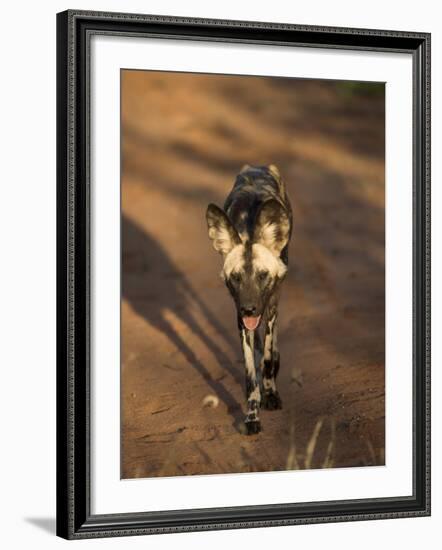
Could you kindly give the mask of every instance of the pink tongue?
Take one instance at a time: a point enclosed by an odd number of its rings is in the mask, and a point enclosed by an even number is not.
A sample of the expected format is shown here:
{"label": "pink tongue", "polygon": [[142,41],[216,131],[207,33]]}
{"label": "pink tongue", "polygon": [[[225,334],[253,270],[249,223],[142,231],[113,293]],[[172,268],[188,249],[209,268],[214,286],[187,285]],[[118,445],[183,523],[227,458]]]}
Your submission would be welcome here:
{"label": "pink tongue", "polygon": [[242,320],[244,324],[245,327],[249,330],[255,330],[257,327],[260,321],[261,316],[256,316],[258,317],[243,317]]}

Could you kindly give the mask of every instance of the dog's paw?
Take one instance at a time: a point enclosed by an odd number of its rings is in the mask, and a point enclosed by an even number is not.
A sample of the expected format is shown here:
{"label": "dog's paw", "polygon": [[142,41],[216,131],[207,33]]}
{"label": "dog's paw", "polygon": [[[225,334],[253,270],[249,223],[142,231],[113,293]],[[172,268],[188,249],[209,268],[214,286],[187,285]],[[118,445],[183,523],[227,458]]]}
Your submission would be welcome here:
{"label": "dog's paw", "polygon": [[246,435],[252,435],[260,433],[262,429],[261,424],[259,420],[247,420],[245,421]]}
{"label": "dog's paw", "polygon": [[262,397],[261,405],[263,409],[270,410],[277,410],[282,409],[282,401],[280,397],[278,392],[269,392],[264,394]]}

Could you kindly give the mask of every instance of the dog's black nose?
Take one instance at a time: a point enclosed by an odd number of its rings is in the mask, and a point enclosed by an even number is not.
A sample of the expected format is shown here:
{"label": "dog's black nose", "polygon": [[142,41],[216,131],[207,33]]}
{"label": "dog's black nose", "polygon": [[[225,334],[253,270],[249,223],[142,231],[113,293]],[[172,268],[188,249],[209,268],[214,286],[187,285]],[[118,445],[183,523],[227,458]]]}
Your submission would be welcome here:
{"label": "dog's black nose", "polygon": [[256,316],[256,307],[251,305],[241,306],[241,315],[245,317],[251,317]]}

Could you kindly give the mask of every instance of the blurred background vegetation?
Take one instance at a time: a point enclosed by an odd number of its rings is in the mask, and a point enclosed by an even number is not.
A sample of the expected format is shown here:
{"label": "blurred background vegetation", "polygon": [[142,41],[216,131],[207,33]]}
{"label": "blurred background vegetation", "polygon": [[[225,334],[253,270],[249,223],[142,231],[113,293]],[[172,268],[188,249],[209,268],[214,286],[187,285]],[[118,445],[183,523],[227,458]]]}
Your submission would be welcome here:
{"label": "blurred background vegetation", "polygon": [[336,88],[341,95],[345,97],[350,98],[353,96],[383,96],[385,92],[385,84],[376,82],[348,81],[340,81],[335,83]]}

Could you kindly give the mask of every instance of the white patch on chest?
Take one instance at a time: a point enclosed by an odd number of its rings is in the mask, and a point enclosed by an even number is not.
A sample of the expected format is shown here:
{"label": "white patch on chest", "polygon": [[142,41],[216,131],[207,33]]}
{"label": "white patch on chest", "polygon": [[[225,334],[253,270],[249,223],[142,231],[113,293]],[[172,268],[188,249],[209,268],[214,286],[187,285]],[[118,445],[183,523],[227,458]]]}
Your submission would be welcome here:
{"label": "white patch on chest", "polygon": [[276,257],[267,247],[261,244],[253,244],[252,249],[253,267],[255,271],[268,271],[271,277],[277,277],[282,278],[286,272],[287,268],[280,258]]}
{"label": "white patch on chest", "polygon": [[[242,332],[242,339],[243,349],[246,371],[253,381],[256,381],[256,375],[254,359],[254,351],[253,353],[254,345],[254,335],[253,331],[249,332],[249,343],[247,343],[246,332],[244,329]],[[259,385],[258,390],[259,392]]]}

